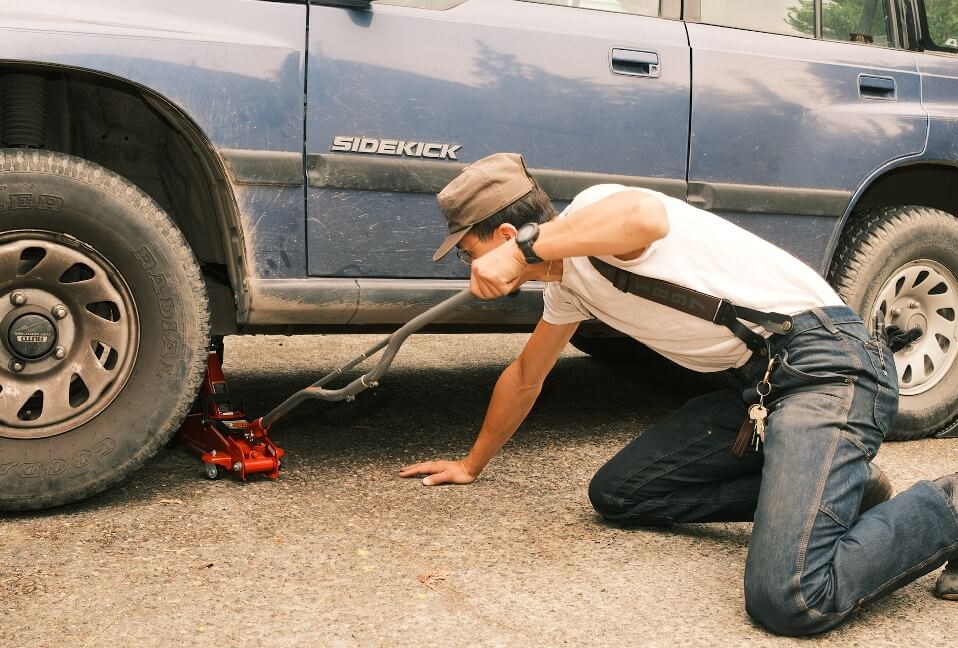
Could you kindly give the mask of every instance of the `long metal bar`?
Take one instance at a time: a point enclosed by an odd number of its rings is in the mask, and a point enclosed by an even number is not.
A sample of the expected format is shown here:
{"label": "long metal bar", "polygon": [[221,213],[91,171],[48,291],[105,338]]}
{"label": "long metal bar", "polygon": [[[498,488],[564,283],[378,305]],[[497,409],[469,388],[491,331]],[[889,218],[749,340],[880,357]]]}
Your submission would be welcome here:
{"label": "long metal bar", "polygon": [[[424,312],[381,341],[371,347],[342,367],[328,374],[313,384],[295,393],[259,420],[260,425],[267,429],[273,424],[303,402],[310,399],[319,399],[328,401],[351,400],[357,394],[367,389],[376,387],[379,379],[388,369],[405,340],[413,333],[463,305],[473,298],[469,290],[465,289]],[[384,353],[372,369],[342,388],[333,390],[323,388],[332,380],[348,371],[384,348]]]}

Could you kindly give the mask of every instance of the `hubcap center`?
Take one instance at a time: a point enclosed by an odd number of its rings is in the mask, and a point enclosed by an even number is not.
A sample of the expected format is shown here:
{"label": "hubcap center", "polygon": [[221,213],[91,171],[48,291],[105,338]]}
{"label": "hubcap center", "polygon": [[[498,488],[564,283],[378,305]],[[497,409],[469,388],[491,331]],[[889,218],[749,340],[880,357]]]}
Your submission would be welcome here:
{"label": "hubcap center", "polygon": [[924,332],[928,330],[928,326],[926,318],[921,314],[915,314],[908,319],[908,323],[905,330],[910,330],[918,326]]}
{"label": "hubcap center", "polygon": [[21,357],[28,360],[36,360],[48,354],[57,342],[57,329],[51,320],[44,316],[36,313],[27,313],[15,319],[8,330],[7,341],[12,351]]}

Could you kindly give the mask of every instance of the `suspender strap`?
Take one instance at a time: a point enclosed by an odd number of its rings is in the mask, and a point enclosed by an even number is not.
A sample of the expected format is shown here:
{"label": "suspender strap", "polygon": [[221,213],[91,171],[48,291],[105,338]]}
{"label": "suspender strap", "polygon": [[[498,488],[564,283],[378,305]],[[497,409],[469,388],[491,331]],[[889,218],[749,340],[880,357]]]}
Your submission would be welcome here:
{"label": "suspender strap", "polygon": [[771,312],[764,312],[736,305],[729,301],[666,281],[636,274],[609,264],[595,257],[588,258],[597,271],[621,291],[626,292],[728,328],[752,351],[765,355],[767,351],[765,339],[743,324],[741,319],[756,324],[774,333],[785,333],[792,329],[792,321],[789,316]]}

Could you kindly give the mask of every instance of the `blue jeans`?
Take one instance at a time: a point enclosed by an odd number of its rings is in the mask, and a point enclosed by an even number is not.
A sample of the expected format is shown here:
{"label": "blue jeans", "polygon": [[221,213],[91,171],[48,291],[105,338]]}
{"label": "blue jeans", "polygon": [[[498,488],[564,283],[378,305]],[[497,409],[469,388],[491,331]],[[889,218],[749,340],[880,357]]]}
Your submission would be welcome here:
{"label": "blue jeans", "polygon": [[777,360],[771,376],[772,391],[765,403],[769,411],[764,445],[760,451],[748,450],[742,459],[733,457],[731,447],[745,418],[748,405],[759,400],[755,389],[769,362],[756,354],[745,366],[729,372],[733,388],[699,397],[639,436],[598,471],[588,491],[594,507],[607,520],[627,526],[666,525],[678,522],[754,521],[745,570],[745,597],[748,614],[779,635],[803,635],[821,632],[839,625],[861,606],[933,570],[958,555],[958,509],[938,484],[925,480],[858,516],[869,465],[897,413],[898,380],[891,351],[871,338],[858,316],[846,307],[826,307],[797,315],[791,333],[770,338],[772,354]]}

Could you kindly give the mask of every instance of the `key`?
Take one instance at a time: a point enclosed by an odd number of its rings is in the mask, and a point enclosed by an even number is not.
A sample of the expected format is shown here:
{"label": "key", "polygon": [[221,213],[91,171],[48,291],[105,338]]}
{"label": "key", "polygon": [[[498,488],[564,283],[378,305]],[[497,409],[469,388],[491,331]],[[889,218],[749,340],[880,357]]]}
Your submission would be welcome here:
{"label": "key", "polygon": [[769,411],[760,403],[751,406],[748,411],[748,416],[754,423],[754,447],[757,451],[761,443],[764,443],[765,422]]}

